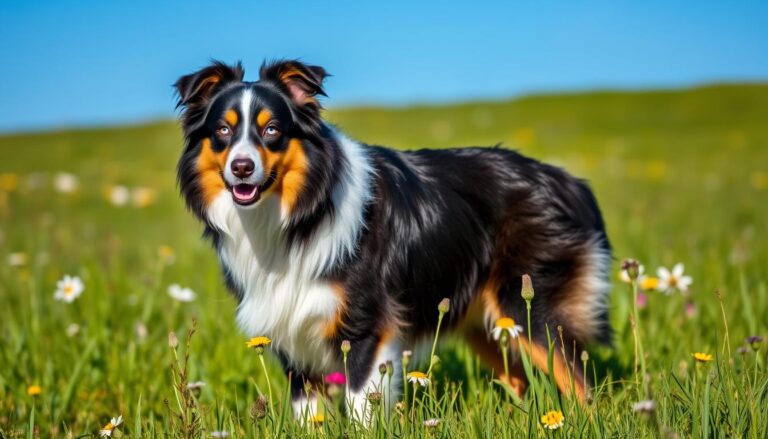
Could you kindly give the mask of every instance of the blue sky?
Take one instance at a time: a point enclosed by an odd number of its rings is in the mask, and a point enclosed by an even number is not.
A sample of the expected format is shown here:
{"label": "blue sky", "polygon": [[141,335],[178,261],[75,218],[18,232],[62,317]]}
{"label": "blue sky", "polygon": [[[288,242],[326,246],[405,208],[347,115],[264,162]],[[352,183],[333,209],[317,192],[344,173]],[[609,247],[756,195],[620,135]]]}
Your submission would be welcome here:
{"label": "blue sky", "polygon": [[248,79],[256,79],[258,67],[264,58],[290,57],[321,65],[334,75],[327,81],[328,106],[363,104],[405,105],[411,103],[501,98],[533,93],[584,89],[680,87],[705,83],[768,80],[768,2],[649,1],[637,2],[562,2],[336,1],[293,2],[256,0],[219,2],[190,0],[181,2],[91,0],[72,2],[5,0],[0,6],[0,131],[131,122],[174,116],[172,84],[178,77],[205,65],[211,57],[230,62],[242,59]]}

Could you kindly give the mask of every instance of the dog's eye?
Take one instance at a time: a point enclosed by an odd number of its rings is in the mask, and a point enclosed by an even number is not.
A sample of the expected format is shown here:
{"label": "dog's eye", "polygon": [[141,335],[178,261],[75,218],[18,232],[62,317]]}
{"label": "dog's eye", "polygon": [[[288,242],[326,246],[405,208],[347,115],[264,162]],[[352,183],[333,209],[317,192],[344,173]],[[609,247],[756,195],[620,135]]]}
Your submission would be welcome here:
{"label": "dog's eye", "polygon": [[216,131],[217,135],[222,136],[228,136],[231,134],[231,130],[228,126],[224,125],[218,127]]}
{"label": "dog's eye", "polygon": [[279,134],[279,130],[274,125],[270,125],[265,128],[264,133],[265,136],[275,136]]}

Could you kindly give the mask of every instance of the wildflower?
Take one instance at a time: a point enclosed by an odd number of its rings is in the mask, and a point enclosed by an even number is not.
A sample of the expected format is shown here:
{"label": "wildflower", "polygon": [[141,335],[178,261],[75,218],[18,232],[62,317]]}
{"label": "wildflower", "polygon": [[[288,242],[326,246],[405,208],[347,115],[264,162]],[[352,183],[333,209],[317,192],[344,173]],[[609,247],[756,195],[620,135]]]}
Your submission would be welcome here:
{"label": "wildflower", "polygon": [[688,300],[685,304],[685,313],[688,318],[692,318],[696,316],[697,312],[697,309],[695,305],[692,301]]}
{"label": "wildflower", "polygon": [[63,279],[57,282],[57,289],[54,294],[54,298],[57,300],[63,301],[67,303],[72,303],[75,299],[81,295],[84,290],[84,285],[81,279],[76,276],[65,275]]}
{"label": "wildflower", "polygon": [[534,290],[532,285],[532,281],[530,276],[525,273],[522,277],[522,283],[521,294],[522,298],[526,301],[531,301],[534,297]]}
{"label": "wildflower", "polygon": [[322,424],[325,420],[324,414],[320,413],[317,413],[310,418],[310,421],[314,424],[318,424],[316,425]]}
{"label": "wildflower", "polygon": [[268,346],[272,343],[271,339],[265,336],[258,336],[252,338],[246,342],[246,347],[261,348]]}
{"label": "wildflower", "polygon": [[755,351],[759,350],[760,345],[763,341],[763,337],[762,337],[755,335],[751,336],[746,339],[746,343]]}
{"label": "wildflower", "polygon": [[692,354],[693,358],[698,362],[702,363],[711,361],[714,357],[710,354],[698,352]]}
{"label": "wildflower", "polygon": [[229,437],[229,433],[226,431],[214,431],[212,432],[211,433],[211,437],[214,438],[219,438],[221,439]]}
{"label": "wildflower", "polygon": [[749,348],[746,346],[740,346],[739,348],[738,346],[737,352],[742,355],[746,355],[749,351]]}
{"label": "wildflower", "polygon": [[341,343],[340,348],[345,357],[351,350],[351,344],[349,340],[343,340]]}
{"label": "wildflower", "polygon": [[676,290],[677,290],[685,294],[693,281],[691,277],[684,275],[684,265],[681,263],[677,263],[670,272],[667,268],[663,267],[658,268],[657,273],[658,277],[659,277],[658,290],[670,295]]}
{"label": "wildflower", "polygon": [[138,322],[135,326],[135,332],[139,342],[144,342],[148,336],[148,330],[146,325],[142,322]]}
{"label": "wildflower", "polygon": [[587,351],[586,350],[582,350],[581,355],[581,361],[583,362],[587,362],[589,359],[589,355]]}
{"label": "wildflower", "polygon": [[28,261],[28,258],[26,254],[21,252],[16,252],[8,254],[8,265],[12,267],[20,267],[26,265]]}
{"label": "wildflower", "polygon": [[18,188],[18,184],[19,178],[17,174],[9,173],[2,173],[0,176],[0,191],[7,192],[13,192]]}
{"label": "wildflower", "polygon": [[133,206],[139,208],[143,208],[148,206],[154,202],[156,198],[156,191],[151,188],[141,187],[137,187],[132,189],[131,194],[131,199]]}
{"label": "wildflower", "polygon": [[442,299],[438,306],[438,309],[439,313],[444,314],[448,312],[450,308],[450,300],[447,298],[443,298],[445,299]]}
{"label": "wildflower", "polygon": [[104,426],[99,432],[100,437],[111,437],[113,432],[123,421],[121,415],[116,418],[112,418],[109,423]]}
{"label": "wildflower", "polygon": [[656,402],[652,400],[642,400],[637,402],[632,405],[632,411],[638,413],[652,413],[656,408]]}
{"label": "wildflower", "polygon": [[412,356],[412,351],[410,350],[404,350],[402,354],[402,361],[403,367],[407,367],[409,363]]}
{"label": "wildflower", "polygon": [[492,331],[494,340],[498,340],[501,336],[502,332],[506,331],[511,338],[517,338],[523,330],[522,326],[516,324],[514,319],[509,317],[503,317],[495,321],[495,326]]}
{"label": "wildflower", "polygon": [[55,175],[54,180],[54,186],[55,190],[61,193],[72,193],[76,191],[79,185],[79,181],[76,175],[68,173],[62,172]]}
{"label": "wildflower", "polygon": [[644,293],[640,292],[638,292],[636,302],[638,309],[642,309],[646,307],[647,303],[647,297]]}
{"label": "wildflower", "polygon": [[109,202],[113,205],[119,207],[125,206],[128,202],[130,197],[130,192],[128,188],[124,186],[119,185],[115,185],[110,187],[107,191],[107,197]]}
{"label": "wildflower", "polygon": [[183,288],[177,284],[173,284],[169,286],[167,291],[169,296],[175,300],[181,302],[193,302],[196,298],[196,294],[190,289],[185,287]]}
{"label": "wildflower", "polygon": [[428,419],[423,422],[424,426],[428,428],[433,428],[438,426],[440,422],[440,419],[436,418],[430,418],[432,419]]}
{"label": "wildflower", "polygon": [[631,283],[632,279],[633,280],[639,279],[639,276],[644,272],[644,267],[638,263],[638,261],[631,259],[626,259],[621,263],[620,279],[626,283]]}
{"label": "wildflower", "polygon": [[335,372],[328,374],[324,377],[324,381],[328,384],[333,385],[343,385],[346,383],[346,379],[344,373],[340,372]]}
{"label": "wildflower", "polygon": [[557,410],[548,411],[548,412],[541,416],[541,422],[545,428],[552,430],[558,429],[564,425],[564,417],[561,411]]}
{"label": "wildflower", "polygon": [[406,377],[408,381],[415,384],[419,384],[420,386],[424,387],[428,386],[430,381],[428,377],[425,373],[418,371],[413,371],[408,373]]}
{"label": "wildflower", "polygon": [[173,348],[174,349],[178,347],[178,338],[175,332],[171,331],[168,335],[168,341],[169,347]]}
{"label": "wildflower", "polygon": [[30,385],[27,389],[27,394],[30,396],[37,396],[41,394],[42,390],[40,386],[36,384],[32,385]]}
{"label": "wildflower", "polygon": [[645,291],[653,291],[659,289],[659,278],[655,277],[647,276],[642,276],[638,279],[640,288]]}
{"label": "wildflower", "polygon": [[167,265],[172,265],[175,261],[175,253],[173,248],[167,245],[161,245],[158,250],[158,254],[161,260]]}
{"label": "wildflower", "polygon": [[80,330],[80,326],[76,323],[71,323],[67,328],[66,332],[69,337],[73,337],[78,334]]}

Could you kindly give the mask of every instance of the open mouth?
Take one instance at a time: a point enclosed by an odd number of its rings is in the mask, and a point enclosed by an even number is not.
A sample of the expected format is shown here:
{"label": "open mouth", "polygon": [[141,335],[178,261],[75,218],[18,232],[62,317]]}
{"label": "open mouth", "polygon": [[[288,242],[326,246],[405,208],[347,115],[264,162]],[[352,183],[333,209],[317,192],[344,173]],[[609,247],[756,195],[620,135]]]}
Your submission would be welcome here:
{"label": "open mouth", "polygon": [[272,171],[264,183],[258,185],[243,183],[234,185],[230,188],[234,202],[239,205],[244,206],[252,205],[260,199],[262,193],[270,187],[274,181],[276,176]]}

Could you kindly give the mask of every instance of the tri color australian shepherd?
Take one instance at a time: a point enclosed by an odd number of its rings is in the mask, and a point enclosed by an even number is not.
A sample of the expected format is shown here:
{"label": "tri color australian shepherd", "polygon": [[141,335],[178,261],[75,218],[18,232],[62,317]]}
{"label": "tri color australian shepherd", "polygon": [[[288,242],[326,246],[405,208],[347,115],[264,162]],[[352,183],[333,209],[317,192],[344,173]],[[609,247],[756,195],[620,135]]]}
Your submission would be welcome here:
{"label": "tri color australian shepherd", "polygon": [[[348,378],[352,413],[362,417],[367,393],[379,385],[379,365],[389,360],[399,372],[402,352],[435,331],[440,299],[449,298],[451,306],[443,324],[463,334],[496,371],[502,370],[498,344],[488,336],[494,321],[507,315],[524,324],[527,310],[520,294],[522,274],[530,274],[536,287],[532,307],[533,344],[521,341],[536,366],[548,372],[547,328],[558,344],[552,372],[561,390],[585,398],[584,379],[575,356],[588,341],[608,342],[611,337],[607,313],[607,273],[611,259],[609,243],[595,198],[585,183],[556,168],[499,147],[403,151],[356,142],[322,119],[320,102],[326,70],[293,60],[263,64],[257,82],[245,81],[242,66],[215,63],[176,82],[186,143],[178,165],[178,182],[189,209],[205,224],[205,232],[218,254],[226,283],[238,300],[237,323],[248,336],[267,335],[292,380],[293,406],[299,414],[315,410],[316,396],[305,396],[305,381],[317,386],[325,373],[343,370],[340,343],[349,339]],[[519,365],[505,379],[521,393],[526,383]]]}

